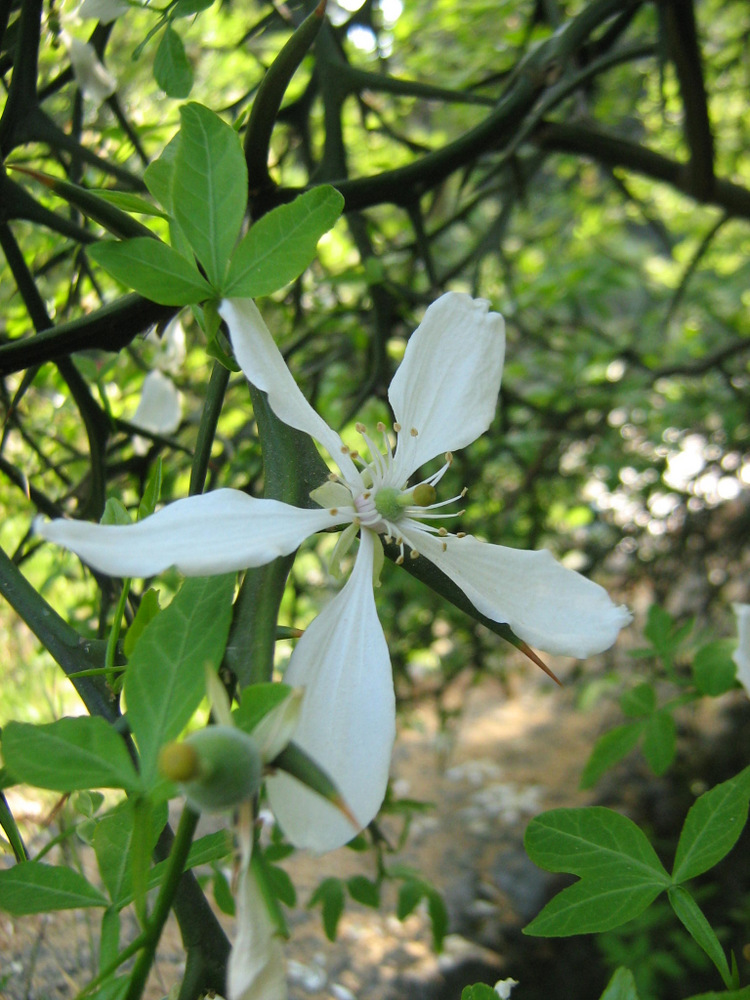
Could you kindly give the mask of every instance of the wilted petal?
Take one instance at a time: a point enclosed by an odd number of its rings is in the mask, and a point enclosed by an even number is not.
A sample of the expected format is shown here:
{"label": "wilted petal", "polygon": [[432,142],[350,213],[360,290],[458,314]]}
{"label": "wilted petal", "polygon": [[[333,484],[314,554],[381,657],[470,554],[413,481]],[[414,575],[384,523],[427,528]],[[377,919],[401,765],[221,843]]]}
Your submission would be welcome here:
{"label": "wilted petal", "polygon": [[236,903],[237,915],[237,937],[229,958],[227,973],[227,1000],[286,1000],[287,993],[282,947],[251,866],[247,867],[240,872]]}
{"label": "wilted petal", "polygon": [[560,564],[547,550],[527,551],[482,542],[470,536],[463,538],[449,537],[445,539],[422,532],[403,531],[404,539],[435,563],[466,595],[478,610],[493,621],[509,624],[516,635],[530,645],[547,652],[583,658],[609,648],[615,641],[620,629],[630,622],[632,616],[624,606],[615,606],[602,587]]}
{"label": "wilted petal", "polygon": [[323,445],[349,481],[358,482],[360,477],[355,465],[346,452],[341,437],[332,430],[310,405],[297,385],[260,313],[251,299],[223,299],[218,311],[227,324],[235,356],[249,382],[257,388],[267,393],[269,404],[278,418],[288,425],[308,434]]}
{"label": "wilted petal", "polygon": [[[389,388],[389,398],[396,420],[402,427],[395,459],[404,479],[424,463],[445,452],[459,449],[471,443],[489,427],[495,412],[501,380],[505,348],[504,320],[499,314],[488,311],[488,302],[464,294],[448,292],[429,306],[420,325],[410,338],[403,359]],[[412,427],[418,431],[417,437],[411,434]]]}
{"label": "wilted petal", "polygon": [[737,666],[737,679],[742,685],[750,696],[750,604],[734,603],[733,608],[737,619],[738,635],[738,645],[732,657]]}
{"label": "wilted petal", "polygon": [[327,510],[297,508],[275,500],[254,498],[234,489],[221,489],[216,491],[175,501],[153,515],[130,525],[103,525],[64,519],[35,521],[35,532],[44,538],[70,549],[95,569],[110,575],[124,577],[149,577],[173,566],[187,576],[211,575],[261,565],[294,551],[305,538],[322,529],[346,520],[337,521]]}
{"label": "wilted petal", "polygon": [[106,69],[99,59],[92,45],[73,37],[64,38],[68,47],[70,61],[77,84],[86,96],[99,105],[116,91],[117,81]]}
{"label": "wilted petal", "polygon": [[[331,777],[362,828],[375,816],[384,798],[395,731],[395,702],[389,654],[374,605],[372,580],[374,540],[369,532],[363,532],[355,567],[345,587],[312,622],[295,649],[283,681],[306,688],[294,741],[308,753]],[[266,782],[270,804],[287,837],[297,846],[323,852],[347,843],[356,833],[349,821],[326,801],[293,778],[280,772]]]}
{"label": "wilted petal", "polygon": [[171,434],[178,428],[182,417],[182,402],[181,395],[170,378],[164,375],[161,371],[153,370],[147,374],[143,382],[140,399],[136,410],[130,422],[135,426],[155,434]]}

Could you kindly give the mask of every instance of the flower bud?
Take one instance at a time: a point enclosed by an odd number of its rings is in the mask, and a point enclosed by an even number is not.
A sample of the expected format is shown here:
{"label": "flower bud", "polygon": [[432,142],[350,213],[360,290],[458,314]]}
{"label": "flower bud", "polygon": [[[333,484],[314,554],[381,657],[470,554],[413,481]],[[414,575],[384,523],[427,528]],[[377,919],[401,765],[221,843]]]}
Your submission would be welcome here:
{"label": "flower bud", "polygon": [[162,749],[159,759],[160,770],[164,776],[178,783],[190,806],[198,811],[218,811],[231,808],[253,797],[260,787],[262,772],[262,760],[256,739],[233,726],[213,725],[192,733],[180,744],[171,744]]}

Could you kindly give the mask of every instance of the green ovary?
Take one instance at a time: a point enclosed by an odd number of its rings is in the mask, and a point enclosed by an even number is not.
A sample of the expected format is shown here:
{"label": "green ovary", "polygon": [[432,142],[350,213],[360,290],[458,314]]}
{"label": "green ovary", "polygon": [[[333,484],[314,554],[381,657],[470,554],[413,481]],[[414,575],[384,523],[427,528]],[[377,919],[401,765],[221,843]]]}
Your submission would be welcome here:
{"label": "green ovary", "polygon": [[403,506],[400,500],[400,491],[393,487],[384,487],[377,492],[374,498],[374,504],[376,509],[383,519],[390,521],[395,521],[399,519],[403,512]]}

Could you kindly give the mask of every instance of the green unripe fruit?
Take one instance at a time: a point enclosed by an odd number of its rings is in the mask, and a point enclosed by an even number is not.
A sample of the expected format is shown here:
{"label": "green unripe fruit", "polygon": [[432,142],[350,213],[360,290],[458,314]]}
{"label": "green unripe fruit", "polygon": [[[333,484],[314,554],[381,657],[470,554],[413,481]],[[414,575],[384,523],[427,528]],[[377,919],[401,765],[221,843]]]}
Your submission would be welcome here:
{"label": "green unripe fruit", "polygon": [[262,776],[262,761],[259,748],[252,736],[232,726],[212,725],[191,734],[180,744],[175,745],[195,755],[198,767],[187,780],[181,780],[164,771],[165,776],[177,780],[190,806],[198,811],[218,811],[228,809],[252,798],[260,788]]}

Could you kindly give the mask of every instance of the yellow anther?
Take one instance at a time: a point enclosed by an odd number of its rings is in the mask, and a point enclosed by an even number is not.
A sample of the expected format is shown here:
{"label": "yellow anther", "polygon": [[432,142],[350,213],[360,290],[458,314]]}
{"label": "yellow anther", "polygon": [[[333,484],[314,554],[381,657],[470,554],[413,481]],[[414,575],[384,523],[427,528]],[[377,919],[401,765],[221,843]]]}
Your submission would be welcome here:
{"label": "yellow anther", "polygon": [[437,495],[435,487],[427,483],[422,483],[415,487],[413,491],[413,501],[415,505],[422,507],[428,507],[435,503]]}
{"label": "yellow anther", "polygon": [[468,492],[468,487],[464,487],[461,492],[459,496],[464,497]]}
{"label": "yellow anther", "polygon": [[363,423],[359,422],[358,421],[355,425],[355,430],[356,428],[357,432],[361,434],[366,432],[366,427]]}
{"label": "yellow anther", "polygon": [[410,430],[410,434],[413,438],[418,436],[418,432],[416,428],[412,427]]}
{"label": "yellow anther", "polygon": [[448,535],[448,531],[444,527],[440,527],[437,532],[440,537],[445,537]]}
{"label": "yellow anther", "polygon": [[410,557],[413,561],[419,557],[419,552],[416,550],[412,549],[410,552]]}
{"label": "yellow anther", "polygon": [[371,493],[372,492],[368,491],[363,494],[363,499],[368,499],[371,497]]}
{"label": "yellow anther", "polygon": [[346,445],[342,445],[341,448],[341,453],[344,454],[350,454],[350,450],[348,446]]}
{"label": "yellow anther", "polygon": [[338,509],[336,508],[330,508],[329,510],[329,514],[333,516],[337,515],[338,513]]}
{"label": "yellow anther", "polygon": [[402,428],[400,423],[396,421],[393,424],[393,429],[396,433],[400,432]]}
{"label": "yellow anther", "polygon": [[449,451],[445,453],[445,459],[448,464],[451,464],[453,460],[453,453]]}
{"label": "yellow anther", "polygon": [[444,541],[442,544],[442,551],[445,552],[447,551],[447,543]]}
{"label": "yellow anther", "polygon": [[403,565],[404,561],[404,557],[402,553],[396,559],[395,561],[396,565]]}
{"label": "yellow anther", "polygon": [[458,532],[456,535],[457,538],[462,538],[466,537],[467,532]]}
{"label": "yellow anther", "polygon": [[377,430],[381,433],[386,433],[387,429],[386,425],[381,421],[379,421],[376,426]]}

